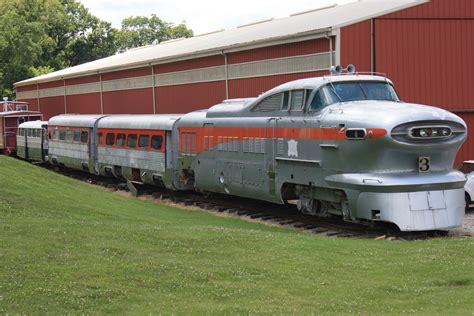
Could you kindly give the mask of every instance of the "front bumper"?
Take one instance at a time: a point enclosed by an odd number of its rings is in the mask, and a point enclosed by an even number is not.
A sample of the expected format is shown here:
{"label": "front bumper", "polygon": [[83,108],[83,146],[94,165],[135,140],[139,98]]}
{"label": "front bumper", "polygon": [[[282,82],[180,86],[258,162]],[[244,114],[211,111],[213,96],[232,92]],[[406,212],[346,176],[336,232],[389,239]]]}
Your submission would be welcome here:
{"label": "front bumper", "polygon": [[326,177],[326,182],[332,186],[342,189],[348,194],[351,211],[355,218],[395,223],[403,231],[445,230],[462,226],[465,212],[464,186],[466,179],[463,173],[453,170],[447,172],[429,173],[371,174],[339,174]]}
{"label": "front bumper", "polygon": [[[454,189],[450,190],[428,191],[390,193],[361,192],[357,200],[357,214],[363,215],[366,219],[377,220],[394,223],[398,226],[401,231],[413,231],[446,230],[462,226],[465,212],[465,208],[464,189]],[[378,214],[376,219],[374,214]]]}

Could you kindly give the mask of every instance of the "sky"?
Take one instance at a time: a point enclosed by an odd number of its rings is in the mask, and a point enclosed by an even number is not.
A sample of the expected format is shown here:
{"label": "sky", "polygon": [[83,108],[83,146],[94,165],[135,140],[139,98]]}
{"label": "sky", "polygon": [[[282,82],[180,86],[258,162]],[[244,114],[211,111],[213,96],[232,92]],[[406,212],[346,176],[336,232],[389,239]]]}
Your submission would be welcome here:
{"label": "sky", "polygon": [[111,22],[114,27],[120,28],[122,19],[131,16],[149,16],[154,13],[163,20],[177,24],[185,21],[188,28],[192,29],[196,35],[223,29],[231,29],[241,25],[271,18],[278,18],[287,16],[291,14],[317,8],[323,7],[337,3],[342,4],[357,1],[355,0],[239,0],[234,1],[212,0],[180,0],[79,0],[94,15],[105,21]]}

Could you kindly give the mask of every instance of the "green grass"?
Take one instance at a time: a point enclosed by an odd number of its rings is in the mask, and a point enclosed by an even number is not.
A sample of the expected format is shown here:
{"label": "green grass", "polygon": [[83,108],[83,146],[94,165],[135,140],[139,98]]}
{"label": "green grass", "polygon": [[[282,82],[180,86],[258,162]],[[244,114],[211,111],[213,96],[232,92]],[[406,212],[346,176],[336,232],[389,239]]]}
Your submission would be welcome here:
{"label": "green grass", "polygon": [[0,156],[0,314],[56,314],[60,313],[91,314],[118,313],[123,314],[168,313],[181,314],[236,314],[398,314],[402,313],[433,314],[472,314],[474,310],[474,240],[469,238],[445,238],[411,242],[363,240],[317,237],[287,229],[275,228],[230,218],[221,218],[204,212],[183,210],[113,193],[10,158]]}

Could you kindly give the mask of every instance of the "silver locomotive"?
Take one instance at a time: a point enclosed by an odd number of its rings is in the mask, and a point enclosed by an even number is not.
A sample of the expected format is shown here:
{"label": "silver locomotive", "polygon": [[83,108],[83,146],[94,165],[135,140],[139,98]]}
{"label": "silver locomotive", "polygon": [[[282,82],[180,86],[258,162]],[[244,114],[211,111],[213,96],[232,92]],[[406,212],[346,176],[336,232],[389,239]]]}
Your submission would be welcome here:
{"label": "silver locomotive", "polygon": [[[298,80],[281,85],[255,98],[227,100],[206,110],[197,111],[183,115],[83,116],[91,122],[75,128],[82,115],[61,115],[50,120],[51,139],[60,143],[60,131],[65,130],[61,146],[50,144],[49,160],[54,163],[125,179],[165,186],[177,190],[199,190],[253,198],[279,203],[295,201],[302,212],[319,216],[339,215],[350,222],[379,221],[394,223],[403,231],[449,229],[462,225],[465,205],[464,192],[465,175],[452,169],[456,154],[466,137],[466,124],[457,116],[440,108],[400,102],[391,81],[383,76],[358,74],[349,69],[343,73],[339,67],[334,74],[322,77]],[[81,141],[67,143],[68,128],[90,134],[84,147]],[[143,147],[138,147],[140,136],[143,135]]]}

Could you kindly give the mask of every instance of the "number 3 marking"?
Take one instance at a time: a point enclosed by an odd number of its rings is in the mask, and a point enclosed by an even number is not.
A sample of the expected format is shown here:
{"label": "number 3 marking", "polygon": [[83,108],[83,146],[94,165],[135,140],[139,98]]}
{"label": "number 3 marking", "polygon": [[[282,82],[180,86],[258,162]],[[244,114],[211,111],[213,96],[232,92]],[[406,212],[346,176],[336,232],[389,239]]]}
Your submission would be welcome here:
{"label": "number 3 marking", "polygon": [[430,168],[430,157],[419,157],[419,171],[422,172],[428,172]]}

